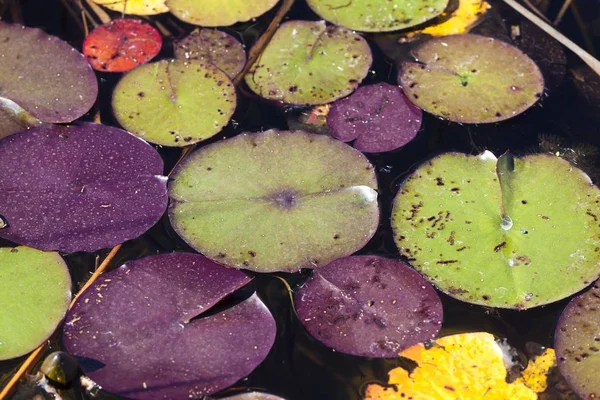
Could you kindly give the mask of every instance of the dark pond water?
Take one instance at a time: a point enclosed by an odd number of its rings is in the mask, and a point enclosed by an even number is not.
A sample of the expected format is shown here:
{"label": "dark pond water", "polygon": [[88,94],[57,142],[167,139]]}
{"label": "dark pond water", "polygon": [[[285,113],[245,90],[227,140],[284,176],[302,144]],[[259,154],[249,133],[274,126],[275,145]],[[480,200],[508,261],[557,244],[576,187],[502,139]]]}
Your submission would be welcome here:
{"label": "dark pond water", "polygon": [[[568,54],[566,65],[561,53],[545,35],[533,28],[522,26],[523,36],[520,43],[544,70],[549,87],[539,104],[520,116],[498,124],[465,126],[449,123],[425,114],[421,132],[413,142],[398,151],[368,156],[376,167],[381,195],[381,224],[375,236],[359,254],[376,254],[394,258],[400,257],[393,242],[389,223],[391,204],[399,183],[421,162],[441,152],[458,151],[476,154],[487,148],[498,155],[509,149],[517,154],[545,151],[559,152],[574,161],[596,181],[600,178],[597,148],[600,144],[598,125],[600,118],[600,80],[577,59]],[[274,275],[257,275],[253,285],[277,320],[278,329],[277,340],[267,359],[248,377],[222,393],[232,394],[252,388],[266,391],[290,399],[359,399],[367,382],[387,382],[387,372],[400,364],[398,360],[367,359],[334,352],[313,339],[303,328],[295,316],[286,286]],[[524,351],[527,341],[551,347],[553,328],[567,300],[523,312],[488,309],[459,302],[442,294],[445,316],[442,333],[484,330],[508,339],[511,344]],[[242,87],[239,93],[239,105],[232,122],[224,131],[208,142],[231,136],[243,131],[255,131],[270,128],[286,129],[289,122],[296,122],[301,110],[280,108],[252,96]],[[79,49],[84,36],[77,23],[58,0],[21,0],[23,22],[29,26],[37,26],[68,41]],[[126,243],[114,261],[113,266],[147,255],[176,250],[190,250],[172,231],[166,218],[141,237]],[[506,38],[511,26],[522,22],[516,15],[496,2],[492,2],[494,12],[488,20],[477,28],[480,32]],[[375,56],[372,72],[366,81],[370,83],[385,81],[395,84],[396,72],[394,63],[386,58],[375,42],[392,43],[383,35],[369,37]],[[94,254],[79,253],[66,255],[76,290],[95,268],[97,257],[103,258],[107,251]],[[116,125],[109,108],[112,89],[120,75],[98,74],[101,90],[99,100],[104,124]],[[270,12],[255,22],[236,26],[234,31],[249,46],[268,24],[274,13]],[[582,0],[580,10],[590,31],[589,41],[599,43],[599,38],[593,36],[593,20],[598,17],[594,4]],[[180,37],[194,28],[167,16],[155,17]],[[587,42],[569,13],[560,28],[583,45]],[[0,362],[0,387],[24,359]],[[302,1],[298,1],[287,18],[300,19],[316,19]],[[179,155],[179,150],[159,148],[167,173]],[[297,274],[278,274],[295,289],[310,275],[309,271]],[[65,398],[73,399],[90,397],[75,386],[64,391]],[[170,57],[172,53],[171,43],[166,43],[160,57]],[[554,15],[562,2],[550,1],[550,14]],[[116,397],[100,392],[93,398],[108,399]],[[401,59],[401,49],[388,54]],[[61,348],[56,338],[51,347]]]}

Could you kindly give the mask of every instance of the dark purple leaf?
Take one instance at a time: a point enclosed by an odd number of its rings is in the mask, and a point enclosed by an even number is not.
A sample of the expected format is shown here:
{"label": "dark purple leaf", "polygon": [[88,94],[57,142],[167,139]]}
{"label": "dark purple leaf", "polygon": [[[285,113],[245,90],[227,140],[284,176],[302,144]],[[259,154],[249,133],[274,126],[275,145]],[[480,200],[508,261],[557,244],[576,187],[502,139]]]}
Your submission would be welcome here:
{"label": "dark purple leaf", "polygon": [[314,337],[335,350],[355,355],[371,357],[397,357],[400,351],[410,346],[436,337],[442,323],[442,305],[436,292],[430,284],[415,271],[401,262],[376,256],[352,256],[339,259],[319,270],[314,270],[312,278],[301,289],[296,295],[296,308],[299,319]]}
{"label": "dark purple leaf", "polygon": [[0,88],[0,96],[9,98],[35,117],[44,122],[57,123],[71,122],[88,112],[96,100],[98,89],[95,74],[83,55],[65,42],[38,29],[29,28],[19,25],[0,22]]}
{"label": "dark purple leaf", "polygon": [[0,205],[0,215],[8,222],[8,227],[0,230],[0,236],[15,242],[43,250],[59,250],[64,252],[93,251],[118,244],[141,235],[159,220],[167,206],[166,178],[162,176],[163,164],[159,155],[150,145],[121,129],[95,124],[84,124],[79,126],[63,126],[45,125],[15,134],[0,140]]}
{"label": "dark purple leaf", "polygon": [[354,147],[358,150],[365,152],[382,152],[394,150],[410,142],[416,135],[419,130],[422,119],[422,111],[411,103],[404,95],[399,87],[385,83],[380,83],[361,87],[349,97],[336,101],[333,105],[327,117],[327,124],[333,136],[344,142],[354,141]]}
{"label": "dark purple leaf", "polygon": [[276,330],[275,321],[266,307],[255,294],[246,300],[224,311],[196,319],[228,295],[248,283],[251,279],[241,272],[221,266],[200,255],[188,253],[174,253],[149,257],[131,262],[105,275],[92,286],[67,315],[63,338],[68,351],[79,358],[84,372],[107,391],[133,399],[178,399],[201,398],[231,385],[251,372],[264,360],[274,341]]}

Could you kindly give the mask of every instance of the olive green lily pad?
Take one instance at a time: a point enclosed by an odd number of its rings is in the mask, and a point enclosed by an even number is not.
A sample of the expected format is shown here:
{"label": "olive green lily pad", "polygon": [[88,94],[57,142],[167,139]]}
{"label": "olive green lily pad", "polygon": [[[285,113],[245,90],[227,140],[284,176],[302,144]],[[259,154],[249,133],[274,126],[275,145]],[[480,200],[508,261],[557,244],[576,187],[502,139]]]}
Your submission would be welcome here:
{"label": "olive green lily pad", "polygon": [[552,155],[531,155],[520,158],[505,154],[498,160],[488,151],[479,156],[451,153],[441,155],[423,164],[403,184],[394,202],[392,221],[395,241],[401,252],[413,266],[444,292],[462,301],[494,307],[524,309],[553,302],[572,295],[597,278],[600,273],[600,207],[600,190],[592,184],[588,176],[566,161]]}
{"label": "olive green lily pad", "polygon": [[69,272],[66,264],[57,252],[45,252],[26,247],[0,248],[0,361],[21,356],[33,350],[51,335],[65,315],[71,296],[71,282]]}
{"label": "olive green lily pad", "polygon": [[113,111],[119,123],[127,130],[148,142],[168,146],[185,146],[210,138],[220,131],[228,122],[235,109],[236,103],[236,95],[234,86],[226,74],[214,66],[194,61],[165,60],[143,65],[129,72],[119,81],[114,90],[112,102]]}
{"label": "olive green lily pad", "polygon": [[600,392],[600,381],[597,376],[600,368],[600,282],[596,282],[589,290],[571,300],[563,312],[558,323],[554,336],[556,353],[560,371],[567,381],[570,387],[584,399],[595,399]]}
{"label": "olive green lily pad", "polygon": [[262,97],[290,104],[311,105],[327,103],[350,94],[366,76],[372,61],[372,55],[368,44],[359,34],[341,27],[328,26],[322,21],[290,21],[281,25],[260,57],[253,65],[245,78],[246,82],[251,89]]}
{"label": "olive green lily pad", "polygon": [[310,7],[320,16],[330,22],[354,30],[368,32],[383,32],[403,29],[418,25],[431,19],[441,14],[448,4],[448,0],[388,0],[384,1],[380,0],[307,0]]}
{"label": "olive green lily pad", "polygon": [[243,22],[258,17],[273,8],[279,0],[229,0],[225,1],[219,0],[167,0],[166,5],[175,16],[183,21],[191,24],[210,27],[229,26],[239,22]]}
{"label": "olive green lily pad", "polygon": [[313,268],[326,265],[332,260],[349,255],[363,247],[373,235],[378,225],[379,215],[376,177],[372,166],[364,155],[347,145],[331,138],[299,131],[279,131],[271,130],[262,133],[244,134],[203,147],[185,160],[173,174],[169,190],[170,200],[169,217],[175,231],[192,247],[206,256],[228,266],[264,272],[281,271],[297,271],[302,268]]}
{"label": "olive green lily pad", "polygon": [[490,123],[508,119],[523,112],[537,102],[544,90],[544,81],[540,69],[531,59],[515,47],[497,39],[468,34],[433,38],[413,50],[413,55],[416,61],[403,63],[398,79],[408,98],[417,106],[430,113],[452,121],[466,123]]}

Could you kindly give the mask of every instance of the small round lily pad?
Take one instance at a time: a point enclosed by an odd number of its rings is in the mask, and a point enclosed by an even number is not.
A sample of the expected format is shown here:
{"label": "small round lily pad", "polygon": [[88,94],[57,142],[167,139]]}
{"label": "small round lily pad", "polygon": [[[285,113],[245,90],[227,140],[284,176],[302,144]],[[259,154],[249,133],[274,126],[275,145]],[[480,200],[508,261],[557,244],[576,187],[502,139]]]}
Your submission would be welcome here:
{"label": "small round lily pad", "polygon": [[420,342],[424,342],[435,338],[440,329],[442,320],[442,307],[441,302],[434,288],[414,270],[401,262],[377,256],[352,256],[336,260],[323,268],[313,272],[313,276],[296,294],[296,310],[299,319],[313,337],[337,351],[368,357],[397,357],[400,351]]}
{"label": "small round lily pad", "polygon": [[162,38],[159,32],[149,24],[139,20],[129,19],[117,19],[96,28],[87,36],[83,44],[83,53],[92,67],[97,70],[107,72],[123,72],[128,71],[154,58],[160,51],[162,44]]}
{"label": "small round lily pad", "polygon": [[322,21],[288,21],[280,26],[259,59],[255,62],[245,77],[247,85],[256,93],[265,98],[291,104],[310,105],[327,103],[350,94],[366,76],[372,61],[372,55],[368,44],[361,36],[354,32],[338,26],[328,26]]}
{"label": "small round lily pad", "polygon": [[334,259],[349,255],[363,247],[373,235],[378,226],[379,214],[377,199],[377,185],[373,167],[364,155],[343,143],[328,137],[297,131],[279,131],[272,130],[261,133],[244,134],[203,147],[185,160],[174,173],[169,188],[170,203],[169,217],[175,231],[192,247],[208,257],[229,266],[262,272],[283,271],[294,271],[326,265]]}
{"label": "small round lily pad", "polygon": [[597,239],[600,235],[599,190],[584,173],[565,160],[552,155],[533,155],[517,158],[508,153],[497,159],[488,151],[477,157],[458,153],[446,153],[424,163],[403,183],[394,202],[392,221],[395,241],[403,256],[435,285],[448,294],[463,301],[494,307],[524,309],[554,302],[569,296],[584,288],[600,275],[600,249]]}
{"label": "small round lily pad", "polygon": [[66,313],[71,297],[71,280],[67,266],[58,253],[41,251],[22,246],[13,248],[0,248],[0,317],[0,361],[21,356],[33,350],[49,337],[54,331]]}
{"label": "small round lily pad", "polygon": [[600,283],[596,282],[589,290],[571,300],[561,315],[554,337],[559,369],[571,388],[583,399],[592,399],[600,395],[600,382],[598,378],[598,371],[600,367]]}
{"label": "small round lily pad", "polygon": [[111,10],[126,14],[137,15],[154,15],[167,12],[170,10],[166,5],[166,0],[92,0],[96,3],[102,5]]}
{"label": "small round lily pad", "polygon": [[165,60],[143,65],[127,73],[118,83],[114,89],[112,103],[114,115],[124,128],[143,139],[156,144],[181,147],[207,139],[218,133],[228,122],[236,108],[236,92],[233,84],[226,74],[214,66],[196,61]]}
{"label": "small round lily pad", "polygon": [[125,131],[117,128],[94,124],[84,124],[76,126],[61,126],[48,124],[9,136],[0,141],[0,214],[8,226],[0,230],[0,237],[22,244],[44,250],[59,250],[64,252],[93,251],[112,246],[141,235],[158,221],[167,207],[166,177],[162,176],[164,163],[154,148]]}
{"label": "small round lily pad", "polygon": [[470,34],[432,38],[412,51],[416,62],[407,62],[403,64],[398,79],[408,98],[425,111],[452,121],[466,123],[489,123],[505,120],[520,114],[537,102],[544,90],[544,81],[539,68],[531,59],[515,47],[497,39]]}
{"label": "small round lily pad", "polygon": [[232,79],[241,72],[246,62],[246,56],[244,48],[242,44],[232,36],[224,32],[214,29],[199,29],[194,31],[189,35],[175,43],[174,47],[174,51],[176,59],[187,61],[192,60],[196,60],[214,65],[223,71]]}
{"label": "small round lily pad", "polygon": [[382,152],[394,150],[405,145],[415,137],[421,125],[422,117],[422,112],[408,100],[399,87],[385,83],[380,83],[361,87],[349,96],[334,103],[327,116],[327,125],[333,136],[345,142],[354,141],[353,146],[357,149],[364,152]]}
{"label": "small round lily pad", "polygon": [[238,304],[211,314],[212,308],[251,280],[246,275],[236,270],[224,268],[200,255],[188,253],[173,253],[148,257],[128,263],[104,275],[89,288],[68,313],[63,334],[63,340],[68,351],[77,357],[84,373],[109,392],[132,399],[173,399],[202,398],[227,387],[251,373],[266,357],[275,339],[276,324],[268,309],[255,294]]}
{"label": "small round lily pad", "polygon": [[0,64],[0,81],[1,95],[15,102],[34,117],[44,122],[53,123],[64,123],[73,121],[88,112],[96,100],[98,87],[94,72],[82,54],[65,42],[56,37],[48,35],[39,29],[29,28],[19,25],[0,22],[0,53],[2,60]]}
{"label": "small round lily pad", "polygon": [[306,0],[313,11],[326,20],[334,24],[343,26],[353,30],[368,32],[381,32],[398,30],[408,28],[425,22],[441,14],[448,4],[448,0],[388,0],[384,1],[378,0]]}
{"label": "small round lily pad", "polygon": [[279,0],[229,0],[225,1],[217,0],[167,0],[166,3],[170,10],[175,16],[183,21],[191,24],[210,27],[229,26],[239,22],[244,22],[260,16],[268,11],[275,6]]}

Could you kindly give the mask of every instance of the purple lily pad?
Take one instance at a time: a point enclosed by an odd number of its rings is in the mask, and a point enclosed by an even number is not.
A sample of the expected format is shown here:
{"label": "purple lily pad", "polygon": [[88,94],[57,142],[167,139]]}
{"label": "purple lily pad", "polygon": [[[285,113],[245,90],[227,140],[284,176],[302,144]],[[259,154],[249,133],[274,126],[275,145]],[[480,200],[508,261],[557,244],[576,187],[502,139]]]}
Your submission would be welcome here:
{"label": "purple lily pad", "polygon": [[0,214],[9,226],[0,230],[0,237],[41,250],[59,250],[64,252],[93,251],[118,244],[141,235],[159,220],[167,206],[166,178],[162,176],[163,168],[162,160],[154,148],[125,131],[117,128],[94,124],[83,124],[79,126],[66,126],[44,125],[6,137],[0,141],[0,208]]}
{"label": "purple lily pad", "polygon": [[63,338],[69,352],[79,358],[83,371],[93,380],[109,392],[134,399],[199,398],[216,392],[233,384],[256,368],[266,357],[275,339],[276,324],[268,309],[255,294],[237,305],[209,316],[202,315],[226,297],[252,280],[241,272],[223,267],[198,254],[184,253],[173,253],[148,257],[128,263],[104,275],[80,299],[67,315]]}
{"label": "purple lily pad", "polygon": [[38,29],[29,28],[19,25],[0,22],[0,55],[2,59],[0,66],[0,95],[12,100],[36,118],[44,122],[55,123],[71,122],[88,112],[96,100],[98,87],[95,74],[84,56],[65,42]]}
{"label": "purple lily pad", "polygon": [[559,369],[569,385],[581,398],[592,399],[600,395],[600,381],[598,377],[598,371],[600,367],[600,281],[594,284],[590,289],[571,300],[563,312],[557,325],[555,336],[555,346]]}
{"label": "purple lily pad", "polygon": [[311,335],[329,347],[341,352],[368,357],[397,357],[400,351],[414,344],[435,338],[439,331],[443,316],[441,301],[433,287],[415,271],[401,262],[376,256],[351,256],[334,261],[322,269],[313,271],[313,277],[296,293],[296,308],[299,319]]}
{"label": "purple lily pad", "polygon": [[421,125],[422,117],[422,111],[410,102],[399,87],[385,83],[380,83],[361,87],[349,96],[334,103],[327,117],[327,124],[333,136],[344,142],[354,141],[353,146],[358,150],[364,152],[384,152],[394,150],[405,145],[415,137]]}

